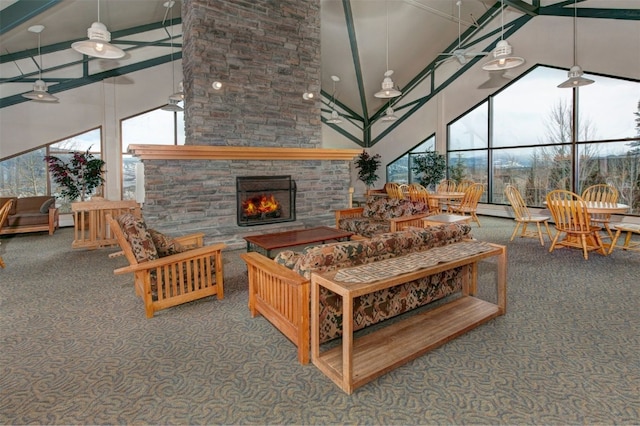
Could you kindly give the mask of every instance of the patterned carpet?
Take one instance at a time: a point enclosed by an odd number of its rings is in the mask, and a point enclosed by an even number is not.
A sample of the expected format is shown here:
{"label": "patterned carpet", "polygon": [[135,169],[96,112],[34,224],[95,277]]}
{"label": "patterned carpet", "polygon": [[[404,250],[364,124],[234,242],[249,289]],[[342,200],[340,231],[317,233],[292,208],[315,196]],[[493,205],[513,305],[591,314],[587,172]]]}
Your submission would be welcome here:
{"label": "patterned carpet", "polygon": [[[344,393],[312,365],[297,364],[295,347],[263,318],[251,318],[247,309],[246,270],[236,251],[225,252],[225,300],[211,298],[159,312],[153,319],[146,319],[142,302],[134,294],[131,276],[114,276],[112,270],[127,263],[123,258],[107,258],[112,249],[90,251],[70,249],[74,231],[64,228],[51,237],[41,234],[2,238],[0,252],[8,267],[0,272],[0,424],[547,424],[640,424],[640,254],[617,251],[607,258],[593,253],[586,262],[578,250],[563,249],[550,253],[532,238],[507,242],[514,225],[511,220],[481,217],[482,228],[472,225],[476,238],[508,245],[508,313],[357,389],[352,396]],[[492,282],[493,263],[482,265],[480,283]]]}

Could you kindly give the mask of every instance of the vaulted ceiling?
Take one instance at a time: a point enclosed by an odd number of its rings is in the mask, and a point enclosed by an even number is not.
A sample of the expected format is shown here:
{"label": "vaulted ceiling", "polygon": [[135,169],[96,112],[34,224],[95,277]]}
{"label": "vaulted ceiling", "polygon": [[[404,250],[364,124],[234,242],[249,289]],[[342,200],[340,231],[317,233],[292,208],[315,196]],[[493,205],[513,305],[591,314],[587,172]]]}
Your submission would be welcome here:
{"label": "vaulted ceiling", "polygon": [[[321,87],[311,88],[321,91],[323,102],[323,123],[327,120],[334,102],[356,132],[344,130],[339,126],[327,124],[363,146],[372,144],[368,130],[390,104],[407,113],[426,100],[412,93],[412,89],[428,81],[433,95],[478,61],[487,61],[485,56],[469,56],[464,64],[448,54],[461,47],[468,52],[490,52],[501,37],[506,39],[539,16],[554,16],[574,17],[574,0],[360,0],[321,0]],[[111,77],[118,76],[180,58],[181,36],[180,1],[168,12],[164,0],[133,1],[129,0],[3,0],[0,5],[0,109],[26,101],[20,94],[30,91],[40,72],[53,94]],[[112,42],[126,51],[127,55],[120,60],[88,59],[70,48],[72,42],[86,39],[86,30],[98,18],[111,30]],[[640,20],[640,0],[577,0],[579,18]],[[395,70],[391,77],[404,96],[389,101],[375,97],[387,69]],[[41,36],[42,71],[37,47],[38,37],[27,29],[37,24],[46,26]],[[339,77],[334,90],[333,76]]]}

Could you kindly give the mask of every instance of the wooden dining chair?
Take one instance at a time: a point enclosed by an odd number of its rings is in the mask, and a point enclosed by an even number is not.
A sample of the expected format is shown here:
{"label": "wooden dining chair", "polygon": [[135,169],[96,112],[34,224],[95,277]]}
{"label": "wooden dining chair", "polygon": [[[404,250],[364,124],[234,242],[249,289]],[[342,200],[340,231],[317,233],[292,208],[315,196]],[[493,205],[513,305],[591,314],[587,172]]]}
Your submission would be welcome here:
{"label": "wooden dining chair", "polygon": [[430,197],[427,189],[422,185],[418,183],[412,183],[408,185],[408,189],[409,199],[413,202],[420,202],[426,204],[429,208],[430,214],[438,214],[442,213],[439,202],[438,200]]}
{"label": "wooden dining chair", "polygon": [[385,185],[385,189],[389,198],[405,199],[404,194],[401,187],[399,183],[393,182],[387,182]]}
{"label": "wooden dining chair", "polygon": [[462,179],[457,185],[455,191],[458,192],[465,192],[467,188],[468,188],[475,183],[473,180],[466,179]]}
{"label": "wooden dining chair", "polygon": [[447,192],[456,192],[456,188],[457,186],[455,182],[455,181],[448,179],[443,179],[443,180],[439,182],[436,188],[436,192],[440,193]]}
{"label": "wooden dining chair", "polygon": [[[6,221],[13,204],[13,199],[9,199],[9,200],[5,202],[1,207],[0,205],[0,230],[1,230]],[[0,257],[0,266],[1,268],[5,268],[5,263],[1,255]]]}
{"label": "wooden dining chair", "polygon": [[483,184],[477,183],[470,186],[465,192],[460,204],[447,206],[452,213],[457,213],[463,215],[469,214],[478,225],[480,227],[481,225],[477,216],[477,207],[483,192],[484,188]]}
{"label": "wooden dining chair", "polygon": [[[588,251],[596,251],[606,255],[600,235],[600,227],[593,225],[584,200],[578,195],[570,191],[562,190],[555,190],[548,193],[546,198],[547,202],[547,206],[551,213],[557,232],[552,242],[549,252],[553,252],[556,246],[562,246],[582,249],[584,258],[588,260]],[[564,238],[560,239],[563,234]]]}
{"label": "wooden dining chair", "polygon": [[[514,186],[509,184],[504,188],[504,193],[512,207],[516,224],[515,228],[509,241],[513,241],[520,227],[522,226],[520,237],[538,238],[542,246],[544,246],[542,223],[546,230],[546,234],[551,242],[552,238],[548,222],[551,218],[548,216],[531,214],[519,190]],[[530,224],[536,224],[537,232],[530,231],[526,228]]]}
{"label": "wooden dining chair", "polygon": [[[607,184],[598,184],[587,187],[580,196],[586,201],[593,201],[613,204],[617,203],[619,194],[616,188]],[[606,231],[610,239],[613,240],[613,232],[609,227],[611,216],[611,214],[591,214],[590,216],[593,223],[598,226],[602,226]]]}

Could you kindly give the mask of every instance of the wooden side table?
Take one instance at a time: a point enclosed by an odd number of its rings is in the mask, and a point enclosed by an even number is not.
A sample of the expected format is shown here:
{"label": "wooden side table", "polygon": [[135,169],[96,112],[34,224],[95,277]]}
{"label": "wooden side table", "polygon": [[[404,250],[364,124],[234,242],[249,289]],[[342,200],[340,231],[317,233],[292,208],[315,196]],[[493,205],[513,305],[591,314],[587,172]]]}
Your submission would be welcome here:
{"label": "wooden side table", "polygon": [[[492,250],[386,279],[365,283],[342,282],[334,279],[338,271],[321,274],[313,273],[311,279],[311,339],[312,363],[349,395],[357,388],[403,364],[506,312],[506,246],[491,244]],[[457,267],[463,267],[463,285],[461,297],[438,307],[409,317],[354,340],[353,319],[353,300],[360,296],[415,280]],[[342,344],[321,353],[319,342],[319,294],[321,285],[342,297],[343,319],[343,329]],[[497,290],[497,305],[475,297],[477,280],[477,262],[493,257],[497,258],[496,286]]]}
{"label": "wooden side table", "polygon": [[457,223],[470,223],[473,217],[469,216],[451,214],[441,214],[437,215],[429,216],[423,219],[423,226],[425,227],[444,224]]}

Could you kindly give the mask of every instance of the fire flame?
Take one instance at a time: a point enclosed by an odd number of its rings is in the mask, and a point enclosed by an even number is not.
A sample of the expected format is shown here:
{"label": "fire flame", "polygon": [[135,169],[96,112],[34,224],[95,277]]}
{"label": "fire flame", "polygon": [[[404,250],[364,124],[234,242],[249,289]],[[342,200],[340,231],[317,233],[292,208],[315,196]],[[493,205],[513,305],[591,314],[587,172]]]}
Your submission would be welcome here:
{"label": "fire flame", "polygon": [[253,197],[242,202],[242,206],[244,213],[248,216],[255,216],[261,214],[266,214],[274,212],[278,210],[280,206],[278,202],[273,195],[262,195]]}

